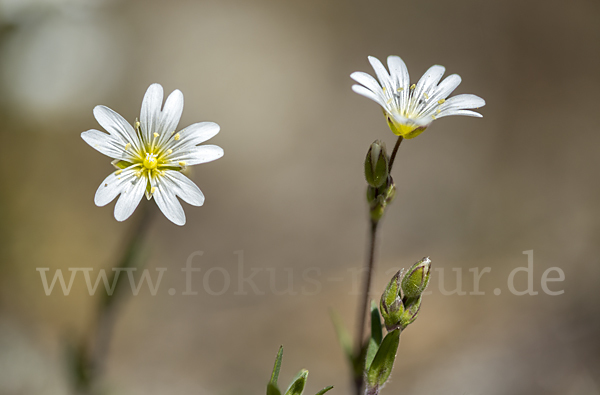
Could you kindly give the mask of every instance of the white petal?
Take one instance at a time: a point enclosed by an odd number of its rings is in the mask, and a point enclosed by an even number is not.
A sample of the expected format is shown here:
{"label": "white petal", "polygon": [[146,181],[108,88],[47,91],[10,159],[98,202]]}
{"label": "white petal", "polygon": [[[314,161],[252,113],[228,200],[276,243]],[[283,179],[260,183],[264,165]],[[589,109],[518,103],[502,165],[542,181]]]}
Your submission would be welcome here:
{"label": "white petal", "polygon": [[387,109],[387,105],[383,99],[378,95],[377,95],[370,90],[360,85],[353,85],[352,88],[353,91],[374,101],[384,108],[385,109]]}
{"label": "white petal", "polygon": [[395,87],[397,90],[396,94],[399,94],[400,99],[398,105],[399,109],[403,109],[406,108],[408,102],[410,82],[410,79],[407,67],[401,58],[397,56],[388,56],[388,66],[392,80],[395,82]]}
{"label": "white petal", "polygon": [[182,92],[179,90],[175,90],[168,96],[161,114],[161,121],[156,133],[160,134],[159,145],[164,144],[171,136],[171,132],[175,131],[180,120],[182,114],[184,103],[184,98]]}
{"label": "white petal", "polygon": [[419,112],[423,110],[417,110],[420,104],[424,106],[427,100],[425,94],[431,97],[430,93],[433,94],[432,90],[437,84],[439,82],[445,71],[445,67],[438,65],[434,65],[428,69],[424,75],[420,78],[412,95],[413,99],[411,107],[411,112]]}
{"label": "white petal", "polygon": [[179,149],[187,149],[187,147],[192,147],[208,140],[220,132],[220,126],[213,122],[201,122],[189,126],[179,132],[179,139],[176,140],[172,137],[164,148],[176,150]]}
{"label": "white petal", "polygon": [[114,213],[115,219],[118,221],[123,221],[130,217],[138,205],[144,194],[147,184],[147,180],[146,176],[139,177],[135,176],[125,184],[120,196],[115,206]]}
{"label": "white petal", "polygon": [[129,143],[137,150],[140,148],[139,139],[136,132],[132,126],[120,115],[106,106],[96,106],[93,111],[95,118],[102,127],[114,137],[123,141],[123,144]]}
{"label": "white petal", "polygon": [[391,92],[393,92],[393,85],[390,76],[385,68],[381,62],[376,57],[369,56],[368,59],[374,70],[380,82],[380,85],[385,88]]}
{"label": "white petal", "polygon": [[105,179],[100,185],[96,192],[94,200],[95,204],[100,207],[105,206],[116,198],[128,184],[132,182],[135,177],[135,171],[132,167],[124,170],[118,175],[114,172],[107,177]]}
{"label": "white petal", "polygon": [[440,109],[443,111],[449,109],[474,109],[482,107],[485,105],[485,100],[475,95],[471,94],[462,94],[453,97],[445,101],[445,103],[441,105]]}
{"label": "white petal", "polygon": [[143,136],[146,143],[150,142],[153,138],[153,134],[159,126],[163,96],[163,89],[161,85],[155,83],[149,87],[144,96],[141,109],[140,120]]}
{"label": "white petal", "polygon": [[459,115],[477,117],[482,117],[484,116],[476,112],[469,110],[463,110],[447,109],[449,110],[441,111],[437,116],[436,114],[436,118],[439,118],[448,116]]}
{"label": "white petal", "polygon": [[363,72],[354,72],[349,76],[357,82],[363,85],[374,93],[379,95],[383,95],[382,89],[380,85],[375,78],[368,74]]}
{"label": "white petal", "polygon": [[177,199],[173,191],[169,188],[164,179],[158,178],[156,180],[156,189],[153,196],[158,206],[165,216],[172,222],[180,226],[184,225],[186,221],[185,214],[181,205]]}
{"label": "white petal", "polygon": [[438,100],[442,99],[446,99],[458,86],[461,82],[461,77],[456,74],[452,74],[444,79],[438,86],[435,92],[435,95]]}
{"label": "white petal", "polygon": [[115,159],[131,160],[133,157],[125,151],[125,143],[106,133],[92,129],[81,133],[81,138],[93,148],[105,155]]}
{"label": "white petal", "polygon": [[410,83],[410,79],[409,75],[408,70],[404,62],[400,57],[396,56],[389,56],[387,62],[388,60],[388,67],[390,71],[391,78],[396,81],[398,88],[402,88],[405,92],[409,87]]}
{"label": "white petal", "polygon": [[432,89],[433,91],[426,103],[424,107],[420,109],[420,115],[423,116],[429,117],[432,115],[436,115],[435,113],[441,105],[439,102],[440,100],[445,99],[452,93],[461,82],[461,78],[457,74],[453,74],[444,79],[437,87]]}
{"label": "white petal", "polygon": [[189,204],[195,206],[202,206],[205,200],[205,197],[197,185],[179,171],[167,170],[165,176],[170,181],[170,187],[176,195]]}
{"label": "white petal", "polygon": [[188,149],[174,151],[167,159],[177,163],[178,162],[185,162],[185,166],[189,166],[213,161],[222,157],[224,153],[223,149],[215,145],[202,145],[200,146],[191,147]]}

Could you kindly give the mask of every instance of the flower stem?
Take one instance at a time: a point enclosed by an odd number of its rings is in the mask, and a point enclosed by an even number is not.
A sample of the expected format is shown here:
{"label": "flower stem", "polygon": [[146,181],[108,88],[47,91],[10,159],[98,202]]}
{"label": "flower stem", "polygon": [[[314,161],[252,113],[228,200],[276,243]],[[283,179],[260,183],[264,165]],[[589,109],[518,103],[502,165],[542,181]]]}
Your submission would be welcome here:
{"label": "flower stem", "polygon": [[[123,270],[117,271],[113,270],[108,280],[109,287],[114,284],[113,294],[104,294],[99,302],[97,313],[92,329],[89,334],[89,338],[84,341],[78,350],[76,371],[76,392],[86,394],[94,393],[96,385],[103,374],[110,346],[113,331],[120,305],[126,295],[123,291],[127,282],[124,278]],[[114,268],[124,269],[142,266],[144,256],[142,247],[156,209],[152,204],[140,204],[137,221],[133,226],[128,240],[124,245],[122,258]]]}
{"label": "flower stem", "polygon": [[[362,298],[362,302],[360,305],[358,315],[358,334],[356,340],[355,354],[357,358],[361,357],[362,352],[366,319],[369,302],[369,297],[375,260],[375,254],[377,235],[378,221],[371,221],[369,254],[367,260],[367,272],[363,283]],[[355,393],[358,395],[361,393],[363,384],[363,375],[355,378]]]}
{"label": "flower stem", "polygon": [[[367,271],[363,284],[362,301],[360,304],[358,315],[358,327],[355,350],[356,358],[361,358],[364,340],[366,319],[368,311],[369,301],[369,297],[374,269],[375,261],[375,253],[377,238],[377,233],[379,221],[371,220],[369,255],[368,255],[366,267]],[[399,148],[404,138],[400,135],[396,142],[390,157],[388,170],[390,174]],[[355,395],[360,395],[362,392],[364,379],[362,375],[354,378],[355,390]]]}
{"label": "flower stem", "polygon": [[401,144],[404,139],[402,136],[399,136],[391,154],[389,164],[389,173],[391,174],[392,167],[394,162],[399,148]]}

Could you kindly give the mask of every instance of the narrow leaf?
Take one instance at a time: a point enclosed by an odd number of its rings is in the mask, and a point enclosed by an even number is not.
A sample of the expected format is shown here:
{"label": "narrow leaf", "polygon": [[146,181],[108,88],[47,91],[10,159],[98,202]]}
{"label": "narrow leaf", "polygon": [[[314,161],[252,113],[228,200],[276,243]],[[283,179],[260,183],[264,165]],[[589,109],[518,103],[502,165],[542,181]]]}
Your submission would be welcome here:
{"label": "narrow leaf", "polygon": [[388,333],[382,342],[367,372],[367,384],[369,388],[381,388],[387,381],[390,377],[395,359],[399,344],[400,336],[400,330],[395,330]]}
{"label": "narrow leaf", "polygon": [[296,376],[287,391],[286,391],[285,395],[301,395],[304,389],[306,382],[308,374],[308,370],[302,369]]}
{"label": "narrow leaf", "polygon": [[372,300],[371,309],[371,335],[368,341],[365,360],[365,369],[367,372],[378,350],[382,340],[382,329],[379,311],[375,302]]}
{"label": "narrow leaf", "polygon": [[329,386],[325,388],[317,393],[316,395],[322,395],[324,394],[335,387],[331,386]]}
{"label": "narrow leaf", "polygon": [[270,384],[273,384],[277,389],[277,384],[280,370],[282,361],[283,350],[283,346],[280,346],[274,365],[270,381]]}
{"label": "narrow leaf", "polygon": [[278,387],[272,383],[269,383],[267,387],[267,395],[281,395],[281,393]]}
{"label": "narrow leaf", "polygon": [[342,321],[338,314],[332,309],[330,309],[330,313],[331,319],[335,328],[338,340],[344,352],[344,353],[353,367],[355,365],[351,338]]}

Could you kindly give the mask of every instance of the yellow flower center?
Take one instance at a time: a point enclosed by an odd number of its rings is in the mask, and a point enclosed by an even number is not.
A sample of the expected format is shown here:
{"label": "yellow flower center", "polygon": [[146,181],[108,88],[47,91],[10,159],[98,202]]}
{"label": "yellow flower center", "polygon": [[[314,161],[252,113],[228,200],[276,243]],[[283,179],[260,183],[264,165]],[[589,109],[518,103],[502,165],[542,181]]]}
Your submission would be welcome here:
{"label": "yellow flower center", "polygon": [[143,162],[143,166],[148,170],[152,170],[156,169],[158,165],[157,154],[150,153],[146,153],[146,156]]}

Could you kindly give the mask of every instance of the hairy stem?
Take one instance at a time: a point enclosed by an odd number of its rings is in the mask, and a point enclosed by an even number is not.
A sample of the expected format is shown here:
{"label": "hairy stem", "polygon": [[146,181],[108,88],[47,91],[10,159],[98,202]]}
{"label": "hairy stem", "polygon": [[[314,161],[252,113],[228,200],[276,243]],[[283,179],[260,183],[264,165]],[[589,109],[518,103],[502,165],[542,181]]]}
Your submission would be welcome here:
{"label": "hairy stem", "polygon": [[392,167],[394,162],[399,148],[401,144],[404,139],[402,136],[399,136],[394,147],[390,157],[389,166],[389,173],[391,174]]}
{"label": "hairy stem", "polygon": [[[119,308],[126,295],[123,291],[127,282],[124,278],[124,271],[112,271],[108,280],[109,286],[115,284],[112,294],[105,294],[101,297],[93,327],[89,334],[89,338],[85,340],[78,351],[78,360],[76,386],[77,393],[90,394],[94,392],[94,388],[98,381],[103,376],[106,361]],[[143,260],[142,247],[156,209],[146,202],[140,205],[137,221],[132,227],[129,237],[124,245],[122,257],[114,268],[126,269],[141,266]]]}
{"label": "hairy stem", "polygon": [[[362,295],[362,300],[358,314],[358,321],[355,354],[357,358],[361,356],[363,345],[366,318],[369,304],[369,297],[372,280],[372,276],[374,269],[376,243],[377,237],[378,221],[371,221],[369,254],[367,260],[367,272],[363,284]],[[361,393],[363,384],[363,377],[361,376],[355,378],[355,393],[358,395]]]}

